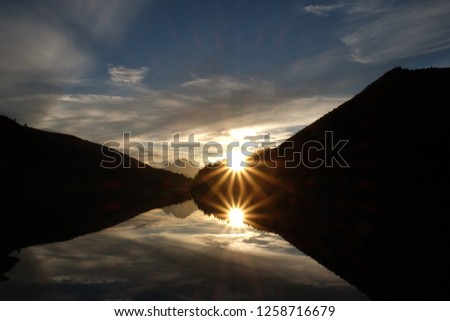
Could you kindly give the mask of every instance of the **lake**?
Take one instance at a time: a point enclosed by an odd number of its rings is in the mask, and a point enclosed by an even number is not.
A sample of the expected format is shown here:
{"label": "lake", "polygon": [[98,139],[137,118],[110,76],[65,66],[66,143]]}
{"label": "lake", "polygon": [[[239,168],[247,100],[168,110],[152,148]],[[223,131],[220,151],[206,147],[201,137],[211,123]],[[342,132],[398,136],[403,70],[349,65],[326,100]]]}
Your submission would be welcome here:
{"label": "lake", "polygon": [[232,213],[231,220],[225,221],[206,215],[198,209],[192,200],[182,204],[148,211],[120,224],[98,232],[78,237],[69,241],[33,246],[12,254],[21,259],[14,268],[5,274],[10,279],[0,283],[0,300],[6,300],[367,300],[366,295],[293,246],[276,234],[260,231],[241,223],[238,213]]}

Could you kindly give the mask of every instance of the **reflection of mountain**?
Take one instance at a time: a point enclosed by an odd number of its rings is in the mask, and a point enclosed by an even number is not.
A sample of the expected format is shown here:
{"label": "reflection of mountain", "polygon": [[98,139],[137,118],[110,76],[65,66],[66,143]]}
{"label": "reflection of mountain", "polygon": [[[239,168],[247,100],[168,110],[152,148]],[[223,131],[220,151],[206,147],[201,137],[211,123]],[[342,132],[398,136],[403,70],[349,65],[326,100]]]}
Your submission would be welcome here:
{"label": "reflection of mountain", "polygon": [[193,200],[189,200],[182,203],[183,204],[178,204],[167,206],[163,208],[163,211],[169,214],[173,214],[176,217],[183,219],[188,217],[189,215],[198,210],[198,208],[194,202]]}
{"label": "reflection of mountain", "polygon": [[169,162],[166,167],[162,168],[164,169],[175,173],[182,174],[187,177],[192,178],[194,178],[200,169],[198,166],[196,166],[186,159],[178,159],[173,163]]}
{"label": "reflection of mountain", "polygon": [[[450,101],[447,88],[450,81],[450,69],[432,69],[411,71],[396,68],[383,76],[353,98],[292,137],[293,149],[287,142],[272,150],[267,150],[258,156],[275,160],[269,164],[278,168],[269,168],[262,165],[246,170],[242,182],[231,177],[222,184],[219,179],[227,172],[222,166],[202,170],[193,187],[193,193],[201,209],[217,213],[222,194],[237,201],[242,195],[241,203],[251,198],[250,205],[256,205],[246,222],[262,229],[275,231],[301,250],[341,276],[374,299],[449,299],[450,267],[448,260],[450,246],[449,219],[450,165],[442,153],[448,148],[450,139]],[[309,168],[304,165],[289,169],[284,161],[294,158],[299,159],[303,147],[317,146],[307,154],[312,161],[321,159],[334,166]],[[350,140],[341,153],[349,168],[337,167],[337,155],[320,149],[320,145],[335,145],[339,139]],[[334,142],[325,141],[325,131],[333,131]]]}
{"label": "reflection of mountain", "polygon": [[65,240],[111,226],[152,208],[165,206],[188,199],[190,180],[181,175],[144,166],[135,159],[119,154],[130,168],[103,169],[99,166],[103,158],[100,145],[85,141],[72,136],[46,132],[19,125],[6,117],[0,116],[0,211],[1,215],[0,236],[0,271],[10,268],[14,260],[2,256],[14,250],[37,244]]}

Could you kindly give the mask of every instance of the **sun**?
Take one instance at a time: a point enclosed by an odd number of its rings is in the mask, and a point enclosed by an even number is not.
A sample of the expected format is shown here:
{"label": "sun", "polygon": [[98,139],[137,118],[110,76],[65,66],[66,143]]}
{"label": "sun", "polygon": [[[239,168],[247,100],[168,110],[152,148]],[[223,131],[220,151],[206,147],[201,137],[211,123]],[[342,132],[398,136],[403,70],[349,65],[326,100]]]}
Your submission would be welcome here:
{"label": "sun", "polygon": [[240,171],[246,167],[244,166],[242,166],[244,161],[245,161],[245,157],[244,156],[239,149],[234,149],[231,154],[231,159],[227,160],[231,164],[229,165],[230,169],[236,172]]}
{"label": "sun", "polygon": [[228,220],[230,225],[234,227],[242,227],[244,224],[244,213],[241,209],[237,208],[231,208],[228,213]]}

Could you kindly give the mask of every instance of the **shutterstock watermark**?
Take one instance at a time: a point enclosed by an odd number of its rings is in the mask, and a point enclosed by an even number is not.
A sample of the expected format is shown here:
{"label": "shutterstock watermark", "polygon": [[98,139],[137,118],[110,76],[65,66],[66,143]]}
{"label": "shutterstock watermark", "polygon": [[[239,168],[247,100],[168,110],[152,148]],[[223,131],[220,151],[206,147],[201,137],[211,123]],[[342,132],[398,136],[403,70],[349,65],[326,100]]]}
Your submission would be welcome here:
{"label": "shutterstock watermark", "polygon": [[[276,148],[276,142],[271,140],[271,134],[264,135],[262,140],[254,141],[250,140],[243,142],[235,141],[225,144],[214,141],[203,143],[195,140],[195,133],[189,134],[186,141],[180,141],[180,133],[175,134],[172,141],[164,141],[157,143],[151,141],[145,142],[133,141],[129,132],[123,132],[122,142],[112,141],[107,142],[102,145],[102,153],[103,157],[100,166],[108,169],[121,168],[131,168],[132,156],[140,161],[137,166],[144,168],[146,163],[155,165],[160,168],[172,166],[183,168],[189,167],[200,168],[202,163],[207,166],[213,164],[217,160],[226,159],[227,166],[232,167],[236,166],[236,161],[239,161],[238,166],[245,167],[256,167],[261,165],[273,168],[279,167],[292,168],[303,166],[310,169],[324,167],[328,168],[335,167],[346,168],[350,167],[341,153],[349,141],[344,139],[336,140],[333,131],[324,131],[323,139],[307,141],[298,146],[292,141],[286,141]],[[183,158],[187,161],[179,161]],[[156,152],[158,146],[160,151]]]}

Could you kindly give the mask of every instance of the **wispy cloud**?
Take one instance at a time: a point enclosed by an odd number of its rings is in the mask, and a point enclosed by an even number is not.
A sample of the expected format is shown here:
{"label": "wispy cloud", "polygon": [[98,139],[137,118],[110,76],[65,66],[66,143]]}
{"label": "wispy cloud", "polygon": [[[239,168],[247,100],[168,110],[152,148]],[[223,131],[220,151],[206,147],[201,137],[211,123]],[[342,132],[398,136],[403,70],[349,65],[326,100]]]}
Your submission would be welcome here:
{"label": "wispy cloud", "polygon": [[217,101],[223,99],[230,99],[233,97],[237,97],[242,98],[250,96],[257,93],[260,98],[271,96],[274,92],[274,84],[267,80],[248,78],[244,79],[240,79],[224,76],[216,76],[218,77],[205,78],[201,79],[197,78],[191,81],[186,82],[180,86],[188,93],[191,95],[195,95],[209,99],[211,101]]}
{"label": "wispy cloud", "polygon": [[60,30],[56,27],[39,20],[24,17],[14,19],[2,18],[0,25],[0,50],[1,54],[0,65],[0,70],[4,73],[8,73],[8,77],[22,76],[19,78],[29,80],[29,78],[24,77],[24,73],[29,76],[36,76],[43,79],[47,77],[52,78],[59,77],[63,77],[68,74],[78,74],[90,66],[91,58],[80,47],[76,45],[70,35]]}
{"label": "wispy cloud", "polygon": [[[327,97],[321,96],[299,97],[278,97],[277,89],[266,81],[247,78],[245,80],[222,76],[214,78],[205,78],[201,81],[194,80],[167,91],[141,87],[141,92],[126,96],[89,94],[67,95],[49,95],[47,99],[54,107],[51,112],[35,120],[34,126],[74,134],[101,143],[111,140],[121,141],[123,132],[131,132],[133,139],[145,142],[171,141],[177,132],[186,135],[196,132],[196,139],[204,143],[212,140],[224,143],[237,139],[230,133],[232,128],[248,128],[248,135],[263,135],[271,132],[272,139],[285,140],[300,128],[309,124],[344,101],[349,97]],[[32,102],[37,97],[29,97],[28,102]],[[19,103],[10,100],[11,105]],[[21,104],[27,104],[22,98]]]}
{"label": "wispy cloud", "polygon": [[[344,101],[348,97],[327,97],[302,92],[286,96],[273,79],[247,76],[230,76],[225,73],[180,81],[179,85],[156,90],[146,84],[145,77],[151,72],[148,67],[131,68],[127,61],[116,65],[109,65],[105,73],[80,89],[77,79],[90,77],[91,69],[100,69],[104,62],[95,61],[95,49],[78,40],[93,37],[96,44],[105,40],[116,38],[126,29],[127,23],[121,20],[121,12],[126,16],[136,14],[136,10],[127,8],[124,1],[112,1],[111,7],[100,0],[90,2],[78,0],[68,4],[74,11],[63,13],[59,6],[48,11],[47,15],[39,13],[24,13],[19,17],[13,14],[0,20],[0,54],[0,112],[33,126],[72,134],[101,143],[111,140],[121,140],[123,132],[132,132],[133,138],[156,142],[170,140],[177,131],[186,134],[195,132],[197,139],[203,141],[232,139],[230,131],[237,128],[251,128],[247,136],[261,135],[270,132],[279,139],[287,138],[300,128],[310,123]],[[104,77],[109,75],[109,81],[105,84]]]}
{"label": "wispy cloud", "polygon": [[117,96],[109,95],[86,94],[85,94],[76,94],[72,95],[63,95],[58,98],[62,101],[81,103],[121,103],[134,100],[133,99],[132,97]]}
{"label": "wispy cloud", "polygon": [[333,12],[338,12],[346,14],[370,14],[384,12],[389,10],[390,5],[382,0],[356,0],[351,1],[343,1],[337,4],[312,4],[301,7],[301,11],[319,16],[329,16]]}
{"label": "wispy cloud", "polygon": [[336,13],[352,16],[343,18],[342,29],[333,31],[350,52],[350,61],[362,63],[382,63],[430,53],[450,48],[450,2],[443,0],[436,0],[397,2],[386,0],[369,0],[349,1],[345,0],[339,3],[311,4],[301,7],[301,11],[323,17]]}
{"label": "wispy cloud", "polygon": [[72,20],[79,26],[86,30],[98,39],[110,41],[116,41],[122,37],[126,31],[132,19],[139,13],[139,9],[146,3],[141,0],[130,1],[124,0],[74,0],[63,4],[65,8],[64,12],[70,13]]}
{"label": "wispy cloud", "polygon": [[435,52],[441,50],[450,48],[450,3],[447,1],[421,1],[395,7],[390,11],[360,26],[354,31],[348,33],[341,37],[341,41],[351,50],[351,60],[362,63],[377,63]]}
{"label": "wispy cloud", "polygon": [[319,16],[328,16],[330,12],[338,10],[343,8],[343,6],[341,5],[308,5],[303,8],[305,12],[311,13],[316,15]]}
{"label": "wispy cloud", "polygon": [[204,79],[199,78],[186,82],[181,86],[187,88],[195,88],[204,90],[208,90],[212,89],[216,90],[222,88],[223,88],[227,91],[238,91],[248,89],[250,86],[250,84],[227,77],[221,77],[217,78],[202,78]]}
{"label": "wispy cloud", "polygon": [[[13,17],[0,15],[0,113],[15,117],[20,121],[26,121],[30,123],[30,119],[39,119],[44,116],[54,108],[57,98],[52,96],[40,96],[30,101],[30,97],[40,94],[60,92],[61,88],[70,83],[76,83],[79,78],[85,75],[93,64],[93,58],[75,42],[71,34],[63,29],[38,18],[24,14]],[[22,96],[26,99],[12,101],[8,99]]]}
{"label": "wispy cloud", "polygon": [[[124,130],[147,140],[159,141],[171,139],[176,132],[188,134],[195,132],[202,141],[230,139],[230,130],[240,128],[248,129],[246,136],[260,136],[270,132],[280,139],[286,138],[344,101],[386,70],[385,62],[395,62],[402,58],[450,48],[450,2],[442,0],[411,1],[407,4],[386,0],[342,0],[338,2],[303,2],[301,13],[321,16],[332,16],[328,19],[316,18],[286,20],[286,41],[283,48],[261,47],[260,60],[252,58],[255,53],[254,41],[244,41],[224,33],[224,49],[221,53],[204,50],[193,58],[188,56],[175,68],[168,68],[180,51],[188,53],[189,41],[169,41],[161,46],[156,45],[151,58],[136,53],[136,59],[128,60],[122,50],[128,50],[131,38],[113,46],[118,51],[113,65],[105,65],[110,60],[111,41],[125,39],[124,34],[128,29],[136,33],[134,39],[144,40],[153,35],[150,31],[137,29],[143,21],[132,27],[133,17],[137,17],[142,1],[134,2],[99,0],[74,0],[69,4],[49,6],[36,5],[31,9],[2,5],[0,19],[0,112],[33,126],[74,134],[101,143],[113,139],[120,139]],[[213,61],[219,60],[225,67],[209,72],[202,66],[201,77],[186,78],[197,62],[209,64],[209,57]],[[278,31],[271,26],[261,33],[264,39],[274,38]],[[247,31],[250,39],[259,20],[255,18],[248,21],[249,27]],[[182,34],[184,24],[174,22],[176,31]],[[440,57],[442,65],[449,61],[444,57]],[[380,63],[377,67],[367,63]],[[89,80],[81,84],[80,78]]]}
{"label": "wispy cloud", "polygon": [[111,81],[116,84],[123,85],[136,85],[142,82],[149,70],[149,68],[145,67],[141,67],[136,69],[128,68],[121,66],[116,66],[108,65],[108,72],[110,76]]}

